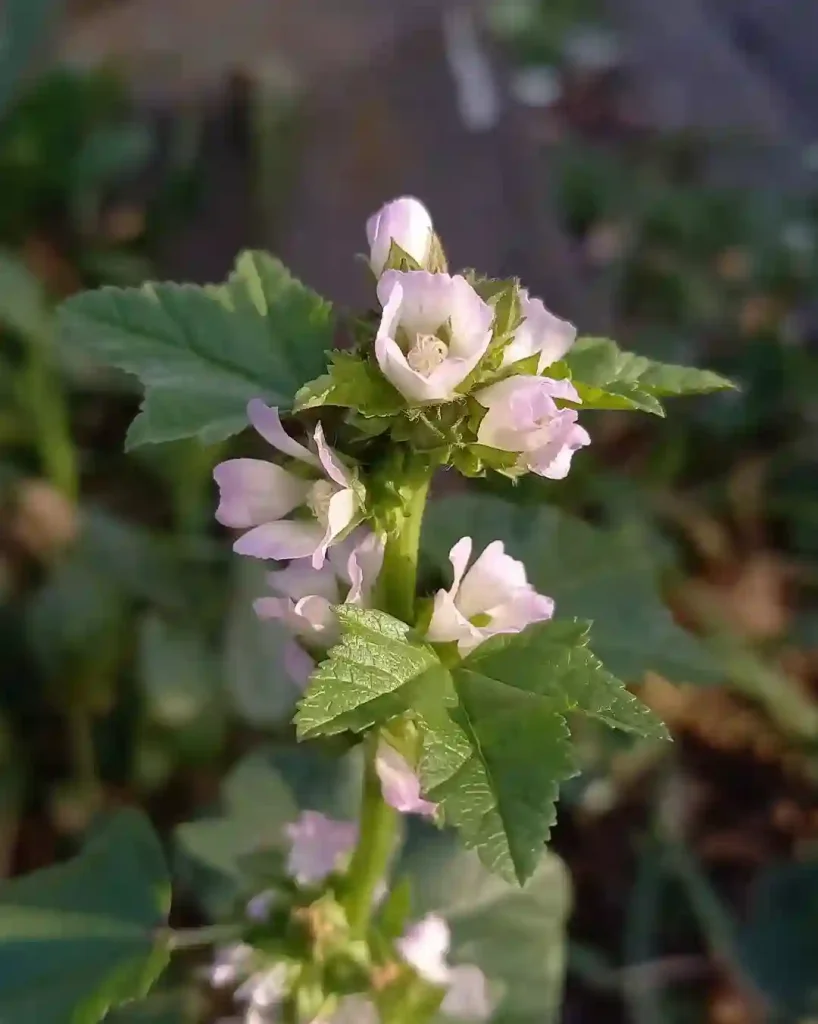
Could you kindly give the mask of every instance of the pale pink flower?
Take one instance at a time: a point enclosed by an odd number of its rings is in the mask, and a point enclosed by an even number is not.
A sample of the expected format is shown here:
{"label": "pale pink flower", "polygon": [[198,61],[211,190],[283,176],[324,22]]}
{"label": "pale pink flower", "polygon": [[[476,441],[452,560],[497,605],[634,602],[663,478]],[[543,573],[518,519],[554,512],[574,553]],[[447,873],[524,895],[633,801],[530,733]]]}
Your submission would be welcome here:
{"label": "pale pink flower", "polygon": [[[216,519],[225,526],[246,531],[234,544],[235,552],[257,558],[279,560],[310,558],[316,569],[323,565],[328,548],[347,532],[363,515],[354,474],[326,443],[320,423],[314,429],[312,450],[298,443],[285,432],[277,410],[256,399],[248,404],[248,416],[255,429],[281,453],[308,465],[315,473],[311,479],[292,473],[272,462],[244,458],[228,460],[216,466],[213,474],[220,491],[220,502],[216,512]],[[285,519],[299,508],[305,513],[303,518]]]}
{"label": "pale pink flower", "polygon": [[539,356],[537,372],[541,373],[545,368],[563,357],[572,345],[576,337],[576,329],[572,324],[557,317],[548,310],[540,298],[531,298],[526,289],[520,289],[521,310],[523,319],[503,353],[503,365],[507,366],[536,354]]}
{"label": "pale pink flower", "polygon": [[416,814],[428,817],[434,816],[437,805],[421,797],[421,786],[417,774],[399,752],[383,739],[378,747],[375,766],[381,785],[384,801],[398,811],[405,814]]}
{"label": "pale pink flower", "polygon": [[398,950],[404,961],[412,967],[423,980],[447,990],[441,1005],[442,1014],[465,1020],[486,1020],[491,1016],[492,1007],[485,975],[478,967],[471,965],[450,966],[447,959],[450,947],[451,935],[447,922],[439,915],[429,914],[411,927],[397,943]]}
{"label": "pale pink flower", "polygon": [[367,240],[370,247],[370,264],[375,274],[380,276],[388,260],[391,246],[393,241],[424,268],[428,263],[433,237],[433,225],[431,216],[424,204],[414,197],[404,196],[388,202],[369,218],[366,225]]}
{"label": "pale pink flower", "polygon": [[382,372],[411,405],[446,402],[456,398],[456,389],[476,366],[485,353],[492,337],[493,309],[484,302],[464,277],[418,271],[400,272],[391,270],[384,273],[378,284],[378,296],[383,312],[375,343],[375,354]]}
{"label": "pale pink flower", "polygon": [[334,607],[342,602],[367,607],[383,561],[384,545],[382,539],[367,529],[361,528],[329,550],[327,560],[320,569],[313,568],[310,559],[293,560],[285,569],[268,574],[268,583],[282,596],[259,598],[253,604],[260,619],[280,619],[298,635],[311,643],[327,647],[335,643],[340,635]]}
{"label": "pale pink flower", "polygon": [[576,409],[558,408],[555,399],[579,403],[580,399],[573,385],[568,380],[553,380],[542,377],[520,375],[509,377],[474,393],[474,397],[487,411],[478,428],[477,439],[479,444],[505,451],[519,453],[518,467],[552,479],[562,479],[568,474],[574,451],[590,443],[590,435],[577,423],[578,415]]}
{"label": "pale pink flower", "polygon": [[464,537],[453,546],[449,556],[453,569],[453,582],[450,590],[439,590],[434,598],[433,614],[425,637],[432,642],[457,642],[460,655],[465,656],[490,637],[500,634],[520,632],[533,623],[550,619],[554,610],[554,600],[538,593],[528,581],[524,564],[506,554],[503,542],[493,541],[466,572],[473,548],[471,537]]}
{"label": "pale pink flower", "polygon": [[301,885],[318,884],[338,868],[347,855],[351,853],[357,841],[358,829],[356,823],[333,820],[318,812],[309,810],[303,812],[295,822],[287,826],[286,833],[292,844],[287,864],[288,873]]}

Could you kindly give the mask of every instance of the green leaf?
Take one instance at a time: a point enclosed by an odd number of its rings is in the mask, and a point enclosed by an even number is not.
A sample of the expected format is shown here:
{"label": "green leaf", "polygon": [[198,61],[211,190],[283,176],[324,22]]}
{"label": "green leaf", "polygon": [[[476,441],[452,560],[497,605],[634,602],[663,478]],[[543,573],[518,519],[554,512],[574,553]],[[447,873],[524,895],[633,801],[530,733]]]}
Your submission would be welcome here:
{"label": "green leaf", "polygon": [[410,627],[382,612],[343,605],[336,608],[343,630],[341,639],[313,674],[308,691],[300,702],[295,721],[299,738],[335,734],[348,730],[359,732],[404,712],[413,702],[417,694],[427,688],[436,689],[442,694],[446,690],[448,679],[447,672],[432,649],[427,645],[412,639]]}
{"label": "green leaf", "polygon": [[166,965],[170,953],[158,936],[167,919],[170,902],[170,883],[161,847],[145,816],[133,810],[121,811],[87,845],[83,852],[71,861],[0,885],[0,1020],[23,1024],[97,1024],[110,1008],[144,996]]}
{"label": "green leaf", "polygon": [[522,888],[507,883],[486,870],[473,852],[464,851],[446,834],[436,836],[411,851],[402,868],[412,880],[416,916],[434,911],[444,917],[452,929],[451,963],[474,964],[482,969],[497,992],[498,1001],[491,1024],[557,1024],[560,1016],[566,967],[567,919],[571,904],[570,876],[563,862],[553,853],[544,853],[531,880]]}
{"label": "green leaf", "polygon": [[611,674],[587,646],[590,635],[590,623],[574,620],[556,619],[532,627],[519,634],[498,636],[480,646],[462,667],[489,675],[508,686],[516,687],[548,699],[561,714],[580,713],[618,729],[648,738],[670,739],[666,727],[652,711],[626,689],[622,681]]}
{"label": "green leaf", "polygon": [[462,536],[465,523],[478,551],[494,539],[504,540],[508,553],[524,562],[528,577],[540,592],[555,598],[557,616],[593,620],[593,648],[608,670],[626,681],[638,681],[646,670],[657,671],[674,682],[714,683],[720,676],[712,655],[692,636],[677,626],[664,606],[658,584],[658,568],[637,533],[594,528],[575,517],[548,506],[534,510],[489,497],[463,496],[430,503],[424,523],[423,545],[437,564],[448,568],[448,550]]}
{"label": "green leaf", "polygon": [[189,855],[212,870],[235,879],[239,878],[241,858],[259,849],[279,847],[282,843],[284,826],[296,818],[297,810],[290,790],[262,753],[254,753],[243,760],[226,779],[222,792],[223,814],[180,825],[176,832],[177,840]]}
{"label": "green leaf", "polygon": [[240,431],[246,424],[245,406],[250,398],[262,398],[274,405],[289,407],[298,388],[324,370],[325,350],[331,346],[333,332],[330,306],[294,278],[279,261],[263,252],[245,252],[238,257],[235,270],[223,285],[202,287],[153,282],[136,289],[105,288],[70,298],[60,309],[59,321],[64,341],[140,378],[146,390],[142,411],[129,430],[127,446],[195,436],[212,444]]}
{"label": "green leaf", "polygon": [[551,705],[533,694],[507,686],[467,667],[468,661],[453,673],[460,705],[449,712],[440,708],[420,712],[423,746],[419,769],[424,793],[439,805],[446,823],[458,828],[466,847],[475,848],[486,867],[509,881],[525,882],[534,872],[555,820],[559,782],[575,774],[567,724]]}
{"label": "green leaf", "polygon": [[214,700],[220,689],[220,679],[215,669],[213,655],[205,636],[197,630],[171,622],[154,612],[149,612],[141,619],[139,627],[139,679],[153,719],[169,728],[182,728],[197,719]]}
{"label": "green leaf", "polygon": [[604,338],[580,337],[563,360],[586,408],[615,409],[636,408],[659,415],[665,415],[659,397],[707,393],[736,387],[731,381],[712,371],[660,363],[635,353],[621,351],[613,341]]}
{"label": "green leaf", "polygon": [[25,265],[20,258],[11,253],[0,251],[0,323],[36,343],[49,342],[53,329],[53,315],[48,303],[44,288],[39,280]]}
{"label": "green leaf", "polygon": [[281,623],[271,620],[260,620],[253,609],[253,600],[268,591],[266,564],[252,559],[234,558],[232,592],[226,622],[223,655],[223,673],[226,686],[236,712],[247,722],[257,728],[276,726],[291,719],[300,690],[298,683],[288,676],[285,665],[285,652],[288,643],[293,643],[292,636]]}
{"label": "green leaf", "polygon": [[399,414],[405,407],[405,401],[398,391],[389,383],[377,367],[368,360],[349,352],[333,352],[330,356],[329,372],[301,388],[295,397],[294,410],[298,411],[327,405],[354,409],[364,417],[387,417]]}
{"label": "green leaf", "polygon": [[115,1011],[105,1018],[105,1024],[183,1024],[195,1020],[190,1005],[193,1001],[187,993],[173,992],[164,992],[151,995],[147,1000],[131,1004]]}

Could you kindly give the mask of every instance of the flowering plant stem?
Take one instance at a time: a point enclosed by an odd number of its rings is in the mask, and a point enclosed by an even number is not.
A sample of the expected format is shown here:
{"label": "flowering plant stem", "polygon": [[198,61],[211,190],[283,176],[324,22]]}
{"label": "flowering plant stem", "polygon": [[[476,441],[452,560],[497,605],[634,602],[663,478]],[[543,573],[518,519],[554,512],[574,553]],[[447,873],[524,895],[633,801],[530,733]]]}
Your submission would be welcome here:
{"label": "flowering plant stem", "polygon": [[[345,905],[351,930],[354,936],[361,937],[366,933],[377,888],[384,878],[397,836],[399,814],[384,801],[376,766],[379,732],[375,729],[365,740],[365,761],[359,839],[350,863]],[[384,560],[379,582],[379,605],[383,610],[409,624],[414,623],[418,553],[422,521],[431,475],[429,467],[423,467],[422,471],[410,477],[403,489],[405,504],[385,545]]]}

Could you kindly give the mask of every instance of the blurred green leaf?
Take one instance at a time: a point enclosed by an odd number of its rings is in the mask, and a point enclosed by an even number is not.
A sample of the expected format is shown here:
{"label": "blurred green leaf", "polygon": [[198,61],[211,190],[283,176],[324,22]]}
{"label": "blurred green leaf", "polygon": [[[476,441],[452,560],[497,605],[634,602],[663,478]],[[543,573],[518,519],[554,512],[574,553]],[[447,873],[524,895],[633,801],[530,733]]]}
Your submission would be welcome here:
{"label": "blurred green leaf", "polygon": [[167,620],[155,612],[149,612],[141,619],[139,638],[139,678],[152,716],[157,722],[170,728],[181,728],[193,722],[218,694],[221,681],[216,667],[214,654],[202,632]]}
{"label": "blurred green leaf", "polygon": [[55,323],[42,284],[28,269],[20,258],[10,253],[0,251],[0,324],[12,329],[25,338],[35,342],[49,341]]}
{"label": "blurred green leaf", "polygon": [[226,284],[201,288],[192,285],[148,284],[138,289],[105,288],[68,299],[59,312],[63,340],[93,354],[99,359],[139,377],[147,390],[141,412],[129,430],[127,446],[196,436],[206,443],[214,443],[242,430],[246,424],[246,404],[250,398],[262,398],[277,406],[289,407],[299,387],[325,370],[325,350],[332,346],[332,319],[329,305],[292,277],[280,262],[263,252],[244,252]]}
{"label": "blurred green leaf", "polygon": [[291,718],[301,689],[286,672],[285,655],[287,643],[293,643],[291,635],[280,623],[270,620],[260,620],[253,609],[253,600],[263,595],[266,589],[267,568],[264,564],[251,559],[235,559],[233,567],[233,587],[227,617],[222,664],[226,687],[237,713],[256,729],[279,725]]}
{"label": "blurred green leaf", "polygon": [[497,538],[503,540],[509,553],[524,562],[530,580],[540,592],[555,598],[557,616],[593,620],[593,649],[609,671],[627,681],[637,681],[649,668],[675,681],[714,683],[720,671],[709,653],[689,634],[676,625],[662,600],[658,584],[658,569],[637,535],[627,531],[600,530],[552,507],[518,507],[496,498],[465,496],[432,502],[427,512],[423,537],[424,548],[436,565],[444,566],[450,548],[467,529],[478,550]]}
{"label": "blurred green leaf", "polygon": [[114,1011],[105,1018],[105,1024],[190,1024],[197,1018],[190,1014],[187,1004],[191,1001],[182,993],[169,992],[167,993],[151,994],[147,999],[136,1002]]}
{"label": "blurred green leaf", "polygon": [[238,879],[242,857],[261,850],[282,846],[284,826],[296,817],[297,809],[290,790],[262,751],[246,757],[228,776],[222,788],[223,811],[220,815],[180,825],[176,831],[177,839],[185,851],[197,861],[219,873]]}
{"label": "blurred green leaf", "polygon": [[135,810],[120,811],[87,845],[83,852],[71,861],[0,885],[0,1019],[20,1024],[98,1024],[110,1007],[144,996],[166,964],[170,952],[158,937],[170,907],[170,881],[159,842],[146,818]]}
{"label": "blurred green leaf", "polygon": [[410,849],[402,866],[413,882],[414,914],[440,913],[452,927],[452,963],[477,964],[494,985],[499,985],[497,1008],[491,1018],[493,1024],[557,1024],[560,1018],[566,965],[567,920],[571,902],[570,876],[562,861],[554,854],[544,853],[532,878],[523,889],[508,884],[485,869],[474,853],[461,850],[449,836],[436,836]]}

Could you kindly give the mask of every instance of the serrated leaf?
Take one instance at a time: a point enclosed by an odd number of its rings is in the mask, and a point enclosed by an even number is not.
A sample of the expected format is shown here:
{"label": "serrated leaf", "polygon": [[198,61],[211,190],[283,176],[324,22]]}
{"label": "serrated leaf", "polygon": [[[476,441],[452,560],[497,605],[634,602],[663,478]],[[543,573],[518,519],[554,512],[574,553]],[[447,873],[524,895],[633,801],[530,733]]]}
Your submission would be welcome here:
{"label": "serrated leaf", "polygon": [[324,370],[324,352],[332,343],[331,307],[294,278],[278,260],[262,252],[246,252],[240,255],[233,272],[225,284],[205,287],[150,283],[138,288],[105,288],[71,298],[60,308],[59,321],[63,340],[107,363],[137,376],[145,387],[144,406],[128,433],[127,446],[196,436],[206,443],[214,443],[240,431],[246,424],[246,403],[256,396],[277,406],[289,407],[298,388]]}
{"label": "serrated leaf", "polygon": [[336,609],[343,631],[341,639],[313,674],[307,693],[300,702],[295,721],[299,738],[335,734],[348,730],[359,732],[404,712],[418,692],[426,688],[438,688],[442,695],[447,685],[447,672],[429,645],[413,640],[409,626],[383,612],[344,605]]}
{"label": "serrated leaf", "polygon": [[170,952],[157,935],[166,922],[170,903],[170,882],[161,847],[145,816],[134,810],[119,812],[101,832],[91,839],[82,853],[71,861],[0,885],[0,1020],[23,1024],[97,1024],[112,1006],[143,997],[164,968]]}
{"label": "serrated leaf", "polygon": [[575,774],[567,725],[548,703],[529,693],[506,686],[464,665],[453,672],[459,703],[452,711],[420,712],[424,746],[419,769],[425,795],[438,804],[447,824],[457,827],[466,846],[475,849],[487,868],[509,881],[525,882],[535,870],[555,820],[559,782]]}
{"label": "serrated leaf", "polygon": [[498,636],[480,646],[464,664],[509,686],[521,688],[545,698],[562,714],[581,713],[601,721],[612,727],[647,738],[668,739],[669,735],[663,722],[645,705],[627,690],[623,682],[611,674],[587,646],[590,635],[590,623],[573,620],[555,619],[530,628],[519,634]]}
{"label": "serrated leaf", "polygon": [[664,413],[658,397],[707,393],[736,387],[731,381],[712,371],[656,362],[644,356],[620,350],[614,342],[606,338],[583,337],[578,339],[563,360],[587,408],[637,408],[660,415]]}
{"label": "serrated leaf", "polygon": [[399,414],[405,407],[406,403],[400,394],[371,362],[349,352],[335,352],[330,355],[329,372],[301,388],[295,397],[294,410],[298,411],[327,405],[353,409],[364,417],[387,417]]}
{"label": "serrated leaf", "polygon": [[593,648],[608,670],[628,682],[639,680],[650,669],[678,682],[714,683],[720,674],[714,659],[694,637],[677,626],[663,603],[658,584],[658,568],[638,534],[594,528],[575,517],[548,506],[534,510],[498,499],[480,496],[461,496],[430,503],[424,520],[423,546],[438,565],[447,565],[448,550],[461,537],[466,523],[477,550],[496,539],[503,540],[509,553],[524,562],[529,579],[540,592],[555,598],[557,616],[593,620]]}

